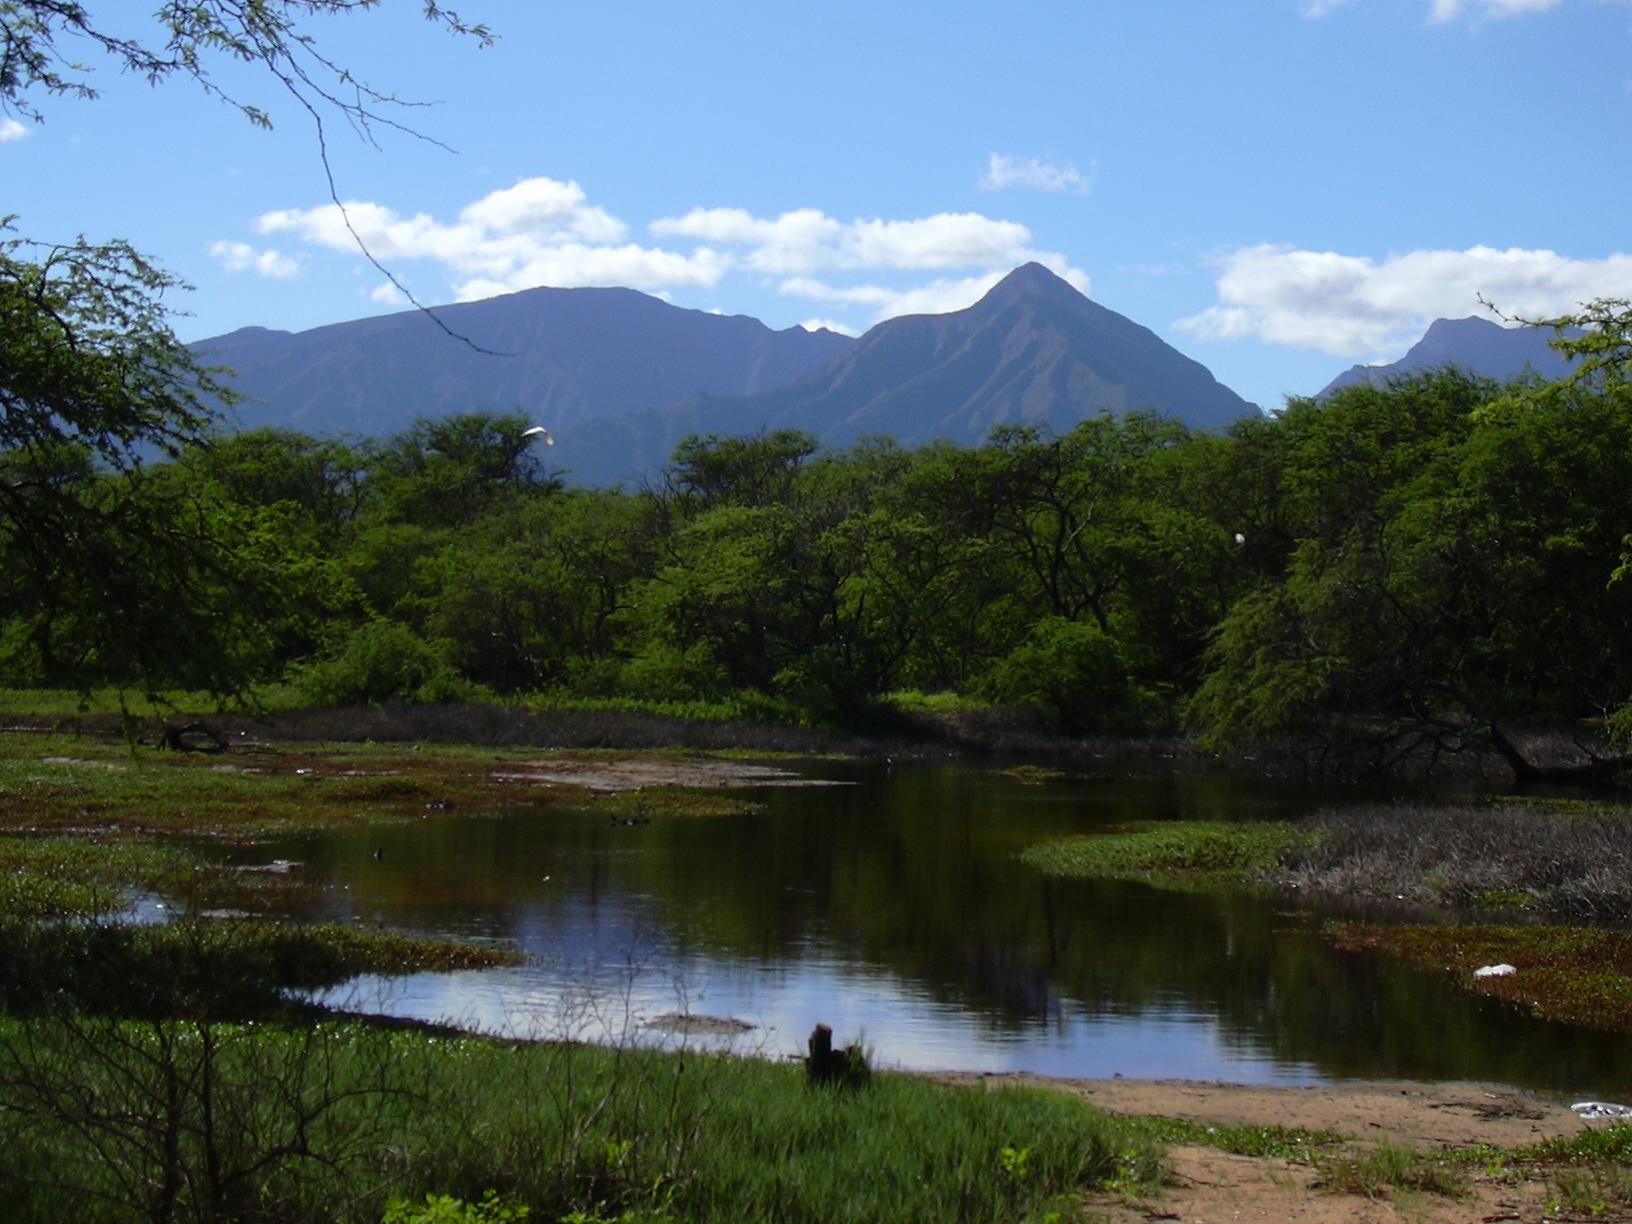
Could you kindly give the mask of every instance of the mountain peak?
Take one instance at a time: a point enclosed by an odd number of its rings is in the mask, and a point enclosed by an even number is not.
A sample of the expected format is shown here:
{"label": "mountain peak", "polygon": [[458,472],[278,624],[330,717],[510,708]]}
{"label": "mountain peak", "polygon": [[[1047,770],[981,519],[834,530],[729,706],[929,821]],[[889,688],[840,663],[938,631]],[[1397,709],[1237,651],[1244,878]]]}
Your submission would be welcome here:
{"label": "mountain peak", "polygon": [[1074,298],[1081,297],[1077,290],[1062,278],[1038,262],[1029,262],[1014,269],[995,285],[980,301],[998,304],[1023,298],[1068,296]]}

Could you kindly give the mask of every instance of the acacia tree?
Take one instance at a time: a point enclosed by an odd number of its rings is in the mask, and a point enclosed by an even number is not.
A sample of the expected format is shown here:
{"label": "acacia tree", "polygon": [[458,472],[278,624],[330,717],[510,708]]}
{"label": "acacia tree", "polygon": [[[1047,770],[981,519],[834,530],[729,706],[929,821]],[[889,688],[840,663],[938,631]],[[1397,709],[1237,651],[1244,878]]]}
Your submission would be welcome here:
{"label": "acacia tree", "polygon": [[[243,688],[254,652],[240,646],[258,611],[287,601],[269,595],[283,564],[275,531],[232,520],[206,497],[149,480],[143,462],[206,443],[212,404],[228,398],[223,387],[193,360],[171,331],[167,295],[185,286],[122,242],[35,243],[16,236],[0,243],[0,563],[0,660],[58,682],[135,681],[149,688],[179,681],[226,693]],[[182,77],[260,126],[272,125],[268,110],[228,94],[217,82],[216,66],[235,61],[259,67],[316,125],[319,156],[328,171],[324,116],[341,116],[368,139],[379,124],[410,132],[394,115],[395,96],[360,81],[324,52],[309,28],[312,20],[372,8],[378,0],[165,0],[136,33],[130,13],[66,0],[0,0],[0,109],[40,121],[50,97],[97,98],[84,53],[98,54],[154,85]],[[482,43],[492,36],[433,0],[425,0],[424,17]]]}

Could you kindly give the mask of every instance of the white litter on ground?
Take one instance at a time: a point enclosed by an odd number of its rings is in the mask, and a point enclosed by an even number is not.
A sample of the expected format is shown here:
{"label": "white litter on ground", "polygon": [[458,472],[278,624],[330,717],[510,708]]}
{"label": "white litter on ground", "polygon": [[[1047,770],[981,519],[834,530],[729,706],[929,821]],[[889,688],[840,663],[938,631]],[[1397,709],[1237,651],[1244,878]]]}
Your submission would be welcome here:
{"label": "white litter on ground", "polygon": [[1599,1118],[1632,1119],[1632,1107],[1619,1104],[1591,1101],[1577,1102],[1571,1106],[1572,1111],[1583,1118]]}
{"label": "white litter on ground", "polygon": [[1515,966],[1507,963],[1484,966],[1474,970],[1473,978],[1501,977],[1515,974],[1517,970]]}

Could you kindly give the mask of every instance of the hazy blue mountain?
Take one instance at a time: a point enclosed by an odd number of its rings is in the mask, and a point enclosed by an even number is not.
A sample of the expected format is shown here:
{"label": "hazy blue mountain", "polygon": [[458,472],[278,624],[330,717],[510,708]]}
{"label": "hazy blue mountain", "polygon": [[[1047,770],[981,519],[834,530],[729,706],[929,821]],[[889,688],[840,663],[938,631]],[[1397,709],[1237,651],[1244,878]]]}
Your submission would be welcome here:
{"label": "hazy blue mountain", "polygon": [[744,396],[700,395],[666,410],[588,424],[563,433],[555,457],[579,481],[592,484],[637,480],[659,468],[678,441],[689,434],[748,435],[767,429],[794,428],[809,432],[829,447],[843,447],[865,436],[889,435],[910,448],[939,438],[970,446],[984,441],[995,424],[1027,424],[1065,430],[1094,413],[1151,409],[1177,418],[1198,429],[1215,429],[1258,410],[1146,328],[1091,301],[1039,264],[1028,264],[1011,273],[976,304],[956,313],[896,318],[880,324],[827,362],[787,385]]}
{"label": "hazy blue mountain", "polygon": [[695,394],[747,394],[789,382],[855,342],[831,331],[772,330],[753,318],[682,309],[633,290],[619,288],[539,289],[436,309],[449,329],[494,354],[483,353],[448,335],[418,309],[294,333],[249,327],[192,346],[203,360],[235,370],[234,386],[248,398],[231,413],[240,428],[272,425],[325,434],[385,435],[401,430],[417,416],[518,411],[554,430],[589,420],[667,407]]}
{"label": "hazy blue mountain", "polygon": [[1335,378],[1318,394],[1320,399],[1344,387],[1368,382],[1381,387],[1391,378],[1451,366],[1503,382],[1512,380],[1529,369],[1548,381],[1562,378],[1570,371],[1570,364],[1548,345],[1554,335],[1553,330],[1503,326],[1491,319],[1474,316],[1455,320],[1440,319],[1431,324],[1424,336],[1398,362],[1382,365],[1356,365]]}

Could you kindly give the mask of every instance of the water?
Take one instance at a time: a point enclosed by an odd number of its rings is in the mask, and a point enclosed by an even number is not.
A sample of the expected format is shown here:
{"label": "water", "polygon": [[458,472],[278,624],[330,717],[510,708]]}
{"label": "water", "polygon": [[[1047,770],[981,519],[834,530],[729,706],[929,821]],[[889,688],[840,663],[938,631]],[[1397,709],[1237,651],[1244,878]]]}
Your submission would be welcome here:
{"label": "water", "polygon": [[800,768],[850,786],[748,792],[766,811],[744,816],[659,818],[635,828],[543,807],[494,815],[430,814],[407,823],[256,847],[258,859],[297,858],[323,890],[298,916],[380,922],[416,932],[514,944],[531,958],[521,968],[354,982],[324,997],[368,1009],[514,1035],[655,1039],[647,1021],[672,1012],[738,1019],[756,1026],[742,1036],[685,1039],[768,1055],[794,1054],[815,1022],[830,1023],[841,1042],[862,1038],[885,1066],[1099,1077],[1180,1077],[1256,1083],[1316,1084],[1347,1077],[1494,1080],[1566,1095],[1618,1098],[1632,1094],[1632,1042],[1534,1020],[1509,1006],[1461,994],[1440,976],[1330,950],[1317,935],[1324,913],[1238,892],[1166,892],[1127,882],[1047,880],[1016,860],[1030,842],[1140,819],[1241,819],[1297,813],[1312,800],[1217,777],[1081,779],[1028,787],[1004,775],[955,766],[882,769],[827,762]]}

